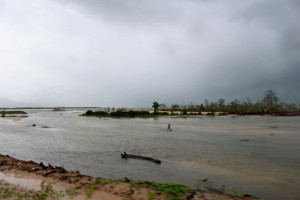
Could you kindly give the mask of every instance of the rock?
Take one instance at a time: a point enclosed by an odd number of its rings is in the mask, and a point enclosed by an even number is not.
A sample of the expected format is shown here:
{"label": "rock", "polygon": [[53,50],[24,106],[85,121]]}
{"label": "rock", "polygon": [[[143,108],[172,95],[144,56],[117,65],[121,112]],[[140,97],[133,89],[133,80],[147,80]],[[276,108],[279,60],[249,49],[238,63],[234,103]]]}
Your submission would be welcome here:
{"label": "rock", "polygon": [[192,200],[193,198],[196,194],[196,192],[192,192],[188,193],[188,196],[186,198],[186,200]]}
{"label": "rock", "polygon": [[129,184],[130,181],[131,180],[126,177],[124,177],[126,183],[127,181]]}
{"label": "rock", "polygon": [[62,167],[55,166],[55,170],[59,173],[66,173],[67,171]]}
{"label": "rock", "polygon": [[43,168],[41,169],[45,169],[44,170],[48,168],[48,167],[43,164],[43,163],[42,161],[39,165]]}
{"label": "rock", "polygon": [[49,163],[48,164],[48,168],[53,169],[55,168]]}

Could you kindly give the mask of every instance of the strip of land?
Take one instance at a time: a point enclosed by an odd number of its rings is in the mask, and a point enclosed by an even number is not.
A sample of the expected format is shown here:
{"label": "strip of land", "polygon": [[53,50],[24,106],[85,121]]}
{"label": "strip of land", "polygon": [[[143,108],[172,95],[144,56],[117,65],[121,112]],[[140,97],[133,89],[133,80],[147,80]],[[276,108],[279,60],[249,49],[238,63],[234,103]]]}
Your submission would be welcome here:
{"label": "strip of land", "polygon": [[202,200],[223,199],[243,200],[254,199],[253,196],[245,194],[226,194],[224,191],[212,189],[200,190],[201,189],[193,190],[184,185],[168,183],[163,184],[149,181],[133,181],[128,178],[114,180],[91,177],[86,175],[82,175],[79,171],[68,171],[62,167],[53,166],[49,164],[47,165],[41,163],[39,164],[32,161],[24,161],[15,159],[9,156],[0,155],[0,198],[9,199],[35,199],[39,200],[50,199],[72,199],[76,200],[83,199],[100,199],[104,200],[119,199],[159,199],[163,200],[168,199],[198,199]]}

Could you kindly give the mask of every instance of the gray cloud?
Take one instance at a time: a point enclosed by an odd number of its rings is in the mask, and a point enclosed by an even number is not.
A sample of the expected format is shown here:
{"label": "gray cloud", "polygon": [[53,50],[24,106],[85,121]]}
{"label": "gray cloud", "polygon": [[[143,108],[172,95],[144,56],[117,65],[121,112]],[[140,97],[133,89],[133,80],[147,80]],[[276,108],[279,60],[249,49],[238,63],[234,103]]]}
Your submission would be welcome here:
{"label": "gray cloud", "polygon": [[277,91],[281,100],[300,103],[299,85],[300,65],[300,45],[299,2],[294,0],[284,1],[220,1],[194,0],[180,1],[126,0],[98,1],[94,0],[86,1],[73,0],[59,1],[55,0],[26,2],[17,0],[1,1],[0,20],[0,51],[2,55],[0,66],[2,77],[0,81],[0,97],[43,105],[98,106],[150,106],[154,100],[167,103],[202,103],[205,98],[215,101],[222,96],[228,101],[235,98],[256,100],[261,97],[264,90],[271,89]]}

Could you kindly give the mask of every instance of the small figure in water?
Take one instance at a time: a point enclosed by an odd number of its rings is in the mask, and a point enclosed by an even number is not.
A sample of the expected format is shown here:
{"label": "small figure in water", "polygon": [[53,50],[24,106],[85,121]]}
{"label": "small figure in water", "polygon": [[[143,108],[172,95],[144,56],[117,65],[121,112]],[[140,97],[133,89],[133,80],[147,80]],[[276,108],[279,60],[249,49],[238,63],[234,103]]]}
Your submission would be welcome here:
{"label": "small figure in water", "polygon": [[168,124],[168,128],[167,129],[168,131],[172,131],[171,126],[171,124]]}

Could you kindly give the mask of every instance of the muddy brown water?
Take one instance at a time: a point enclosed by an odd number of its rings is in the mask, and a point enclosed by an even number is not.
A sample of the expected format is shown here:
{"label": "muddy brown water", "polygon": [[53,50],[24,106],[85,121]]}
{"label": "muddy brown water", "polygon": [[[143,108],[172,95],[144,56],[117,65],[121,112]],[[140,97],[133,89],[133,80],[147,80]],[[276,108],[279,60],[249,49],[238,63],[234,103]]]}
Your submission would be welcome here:
{"label": "muddy brown water", "polygon": [[[228,190],[236,190],[255,195],[263,199],[300,199],[300,117],[241,116],[235,117],[210,117],[204,116],[196,118],[169,118],[147,119],[114,119],[83,117],[78,116],[78,113],[87,109],[68,109],[64,111],[54,112],[50,110],[29,110],[24,110],[30,116],[19,121],[0,118],[0,154],[8,154],[19,159],[48,163],[65,167],[70,170],[79,170],[84,174],[106,178],[121,178],[125,176],[134,180],[150,180],[162,182],[173,182],[186,184],[193,188],[199,187],[196,181],[208,178],[208,185],[215,187],[226,186]],[[162,160],[161,166],[147,161],[130,159],[122,161],[120,153],[124,151],[134,154],[148,156]],[[172,125],[172,132],[166,130],[168,123]]]}

